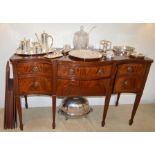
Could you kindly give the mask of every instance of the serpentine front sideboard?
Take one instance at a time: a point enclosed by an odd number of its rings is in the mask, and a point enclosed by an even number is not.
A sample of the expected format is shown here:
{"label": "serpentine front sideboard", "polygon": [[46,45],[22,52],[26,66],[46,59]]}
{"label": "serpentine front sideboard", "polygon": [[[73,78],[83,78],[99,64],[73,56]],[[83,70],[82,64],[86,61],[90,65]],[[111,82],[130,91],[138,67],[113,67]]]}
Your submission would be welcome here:
{"label": "serpentine front sideboard", "polygon": [[48,95],[52,97],[52,106],[53,120],[52,127],[55,128],[56,97],[59,96],[105,96],[105,102],[104,106],[102,122],[102,126],[104,126],[110,100],[112,94],[118,94],[116,105],[118,105],[118,101],[121,93],[136,93],[136,97],[133,108],[129,124],[132,125],[134,117],[140,101],[147,78],[151,64],[154,61],[148,58],[142,59],[137,59],[125,57],[116,57],[111,60],[107,60],[103,59],[95,61],[84,61],[74,60],[67,56],[59,58],[53,59],[49,59],[42,56],[25,57],[14,55],[10,58],[10,60],[13,66],[14,84],[14,94],[16,106],[19,118],[20,125],[20,129],[23,130],[22,115],[22,110],[20,102],[20,96],[35,95]]}

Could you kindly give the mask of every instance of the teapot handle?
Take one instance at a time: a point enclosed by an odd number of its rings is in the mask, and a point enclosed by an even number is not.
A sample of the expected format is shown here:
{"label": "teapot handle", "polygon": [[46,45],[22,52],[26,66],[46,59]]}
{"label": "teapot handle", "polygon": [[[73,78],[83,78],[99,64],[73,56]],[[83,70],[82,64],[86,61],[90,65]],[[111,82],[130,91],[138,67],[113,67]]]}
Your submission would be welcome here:
{"label": "teapot handle", "polygon": [[48,35],[48,38],[51,38],[51,46],[50,44],[49,48],[52,48],[53,44],[53,37],[50,35]]}

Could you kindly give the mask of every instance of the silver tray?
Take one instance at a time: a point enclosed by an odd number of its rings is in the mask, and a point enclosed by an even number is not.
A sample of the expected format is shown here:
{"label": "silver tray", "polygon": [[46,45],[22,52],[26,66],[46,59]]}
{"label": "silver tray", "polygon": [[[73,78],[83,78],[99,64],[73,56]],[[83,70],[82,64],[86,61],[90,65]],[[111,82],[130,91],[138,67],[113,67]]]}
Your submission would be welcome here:
{"label": "silver tray", "polygon": [[24,56],[43,56],[54,52],[56,49],[51,49],[49,52],[45,51],[47,52],[37,53],[39,54],[33,53],[22,53],[22,51],[18,51],[18,49],[15,54],[15,55]]}
{"label": "silver tray", "polygon": [[53,52],[51,53],[46,55],[43,57],[50,59],[58,58],[63,56],[64,55],[60,52]]}
{"label": "silver tray", "polygon": [[83,60],[94,60],[101,59],[102,58],[102,54],[96,51],[86,50],[73,50],[69,52],[69,56],[75,58]]}

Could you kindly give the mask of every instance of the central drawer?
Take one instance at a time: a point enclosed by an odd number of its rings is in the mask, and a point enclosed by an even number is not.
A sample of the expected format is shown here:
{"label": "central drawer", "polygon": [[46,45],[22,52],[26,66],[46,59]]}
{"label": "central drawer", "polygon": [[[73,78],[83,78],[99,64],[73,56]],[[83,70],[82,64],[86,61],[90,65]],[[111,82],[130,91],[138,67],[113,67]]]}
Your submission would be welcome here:
{"label": "central drawer", "polygon": [[18,90],[20,94],[46,94],[52,93],[52,79],[47,77],[27,77],[22,78],[18,78],[18,88],[19,88]]}
{"label": "central drawer", "polygon": [[23,63],[18,63],[17,66],[17,73],[18,75],[29,74],[42,74],[51,76],[52,74],[52,65],[47,63],[43,63],[42,61],[42,63],[36,62],[25,62]]}
{"label": "central drawer", "polygon": [[103,78],[110,77],[111,75],[112,69],[112,65],[96,66],[82,67],[84,66],[76,66],[62,65],[58,65],[58,67],[57,76],[61,78],[79,78],[84,79],[82,78],[91,79]]}
{"label": "central drawer", "polygon": [[56,94],[59,96],[96,96],[105,95],[107,90],[109,89],[110,83],[110,79],[90,80],[66,80],[58,79],[56,85],[57,83],[57,87]]}

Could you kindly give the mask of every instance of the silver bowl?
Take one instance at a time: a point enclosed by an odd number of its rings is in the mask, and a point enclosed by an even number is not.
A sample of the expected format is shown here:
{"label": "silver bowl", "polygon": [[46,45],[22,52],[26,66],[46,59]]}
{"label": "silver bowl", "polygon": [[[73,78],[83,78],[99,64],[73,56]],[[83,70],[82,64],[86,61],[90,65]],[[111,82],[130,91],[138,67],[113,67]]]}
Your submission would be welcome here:
{"label": "silver bowl", "polygon": [[130,46],[113,46],[113,49],[115,53],[115,55],[120,56],[128,56],[132,54],[134,52],[135,48]]}
{"label": "silver bowl", "polygon": [[62,103],[59,107],[59,112],[60,112],[66,116],[67,117],[75,118],[87,115],[92,109],[90,107],[87,99],[83,97],[66,97],[62,102]]}

